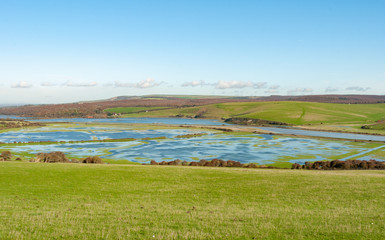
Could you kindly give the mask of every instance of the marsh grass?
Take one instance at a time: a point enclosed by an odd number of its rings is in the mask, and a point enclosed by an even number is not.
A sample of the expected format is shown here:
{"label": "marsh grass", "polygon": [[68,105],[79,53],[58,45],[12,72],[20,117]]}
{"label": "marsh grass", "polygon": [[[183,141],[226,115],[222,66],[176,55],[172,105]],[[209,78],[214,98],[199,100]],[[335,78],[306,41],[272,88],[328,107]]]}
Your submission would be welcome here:
{"label": "marsh grass", "polygon": [[383,203],[385,196],[385,171],[323,171],[234,169],[164,166],[146,166],[55,164],[0,162],[0,239],[7,239],[256,239],[382,239],[385,233],[385,209]]}

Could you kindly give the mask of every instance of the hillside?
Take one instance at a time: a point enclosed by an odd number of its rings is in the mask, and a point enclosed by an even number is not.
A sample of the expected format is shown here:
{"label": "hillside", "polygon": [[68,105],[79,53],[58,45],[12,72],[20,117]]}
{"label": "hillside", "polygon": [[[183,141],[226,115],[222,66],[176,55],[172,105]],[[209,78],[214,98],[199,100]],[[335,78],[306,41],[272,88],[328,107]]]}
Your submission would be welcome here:
{"label": "hillside", "polygon": [[193,117],[217,119],[236,118],[241,118],[260,119],[287,123],[296,125],[313,124],[362,124],[373,123],[377,121],[385,119],[385,104],[342,104],[322,103],[300,102],[235,102],[231,103],[225,103],[213,104],[202,106],[173,109],[159,110],[147,112],[127,114],[123,116],[130,117]]}
{"label": "hillside", "polygon": [[[277,120],[283,116],[283,121],[293,124],[299,124],[325,121],[323,122],[333,121],[342,119],[343,122],[352,117],[354,121],[358,120],[360,122],[366,117],[366,113],[359,116],[361,112],[360,107],[348,107],[348,111],[352,109],[353,115],[343,113],[344,109],[346,105],[321,105],[317,106],[303,105],[294,102],[330,103],[349,104],[376,104],[385,102],[385,96],[375,95],[320,95],[298,96],[280,96],[258,97],[234,97],[174,95],[169,96],[159,95],[148,95],[150,96],[134,97],[122,96],[106,100],[61,104],[33,105],[29,105],[14,107],[6,107],[0,108],[0,115],[15,115],[27,117],[52,118],[97,117],[103,118],[108,116],[109,109],[114,108],[140,108],[145,112],[147,107],[152,110],[156,108],[166,108],[174,110],[154,113],[154,116],[167,116],[180,115],[213,118],[241,117],[260,118],[267,120]],[[293,104],[273,105],[268,102],[293,102]],[[265,107],[271,108],[272,113],[267,113]],[[376,115],[369,120],[378,120]],[[235,105],[225,105],[228,103],[235,103]],[[338,115],[336,119],[332,119],[334,115]],[[365,113],[366,106],[362,109]],[[213,107],[212,104],[220,104]],[[330,113],[330,111],[338,111],[334,113]],[[208,105],[203,109],[200,107]],[[136,112],[130,110],[131,114]],[[375,106],[374,110],[379,109]],[[281,113],[277,115],[278,110]]]}
{"label": "hillside", "polygon": [[0,108],[0,115],[15,115],[27,117],[52,118],[63,118],[86,117],[90,116],[95,117],[107,117],[107,113],[103,110],[110,108],[123,107],[160,107],[175,108],[195,106],[199,106],[208,104],[228,102],[241,101],[236,99],[224,99],[220,98],[206,99],[187,99],[175,98],[169,97],[171,98],[159,98],[155,99],[151,98],[139,98],[123,100],[109,100],[88,102],[84,102],[64,104],[30,105],[15,107],[8,107]]}

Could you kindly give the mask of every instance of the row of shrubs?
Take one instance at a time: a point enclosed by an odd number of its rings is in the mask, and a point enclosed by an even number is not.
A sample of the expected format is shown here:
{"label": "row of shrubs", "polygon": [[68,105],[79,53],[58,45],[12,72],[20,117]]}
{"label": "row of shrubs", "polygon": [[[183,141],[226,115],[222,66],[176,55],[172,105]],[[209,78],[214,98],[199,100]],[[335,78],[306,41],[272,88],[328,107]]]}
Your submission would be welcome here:
{"label": "row of shrubs", "polygon": [[374,160],[348,160],[344,161],[338,160],[334,160],[332,161],[325,161],[307,162],[303,165],[296,163],[292,164],[292,169],[306,169],[321,170],[319,169],[326,170],[340,169],[349,170],[370,169],[385,169],[385,162],[378,161]]}
{"label": "row of shrubs", "polygon": [[[292,169],[326,170],[341,169],[348,170],[371,169],[385,169],[385,162],[375,160],[349,160],[343,161],[339,160],[327,161],[305,162],[303,165],[296,163],[292,164]],[[244,164],[237,161],[216,159],[208,160],[203,160],[190,162],[177,159],[178,160],[157,162],[151,159],[151,165],[168,165],[191,166],[223,167],[255,168],[277,168],[271,166],[257,165],[253,163]],[[68,159],[63,152],[57,151],[56,152],[46,153],[38,153],[35,157],[30,160],[30,162],[57,163],[84,163],[99,164],[103,163],[102,159],[98,156],[93,156],[81,159]],[[0,155],[0,161],[10,161],[12,158],[12,153],[9,151],[3,151]],[[21,160],[19,157],[14,160]]]}
{"label": "row of shrubs", "polygon": [[3,151],[0,155],[0,161],[7,161],[11,160],[12,156],[12,153],[9,151]]}
{"label": "row of shrubs", "polygon": [[178,160],[157,162],[155,160],[151,160],[151,165],[168,165],[189,166],[197,166],[218,167],[229,167],[250,168],[276,168],[276,167],[261,165],[257,165],[253,163],[245,164],[241,163],[237,161],[229,160],[214,159],[210,160],[206,160],[202,159],[202,160],[196,162],[194,161],[192,162],[184,161],[177,159]]}
{"label": "row of shrubs", "polygon": [[38,153],[35,158],[31,158],[30,162],[35,162],[54,163],[92,163],[99,164],[103,163],[102,159],[98,156],[93,156],[81,159],[73,159],[69,160],[65,155],[63,152],[57,151],[56,152],[46,153]]}
{"label": "row of shrubs", "polygon": [[[99,164],[103,163],[102,159],[98,156],[93,156],[81,159],[68,159],[63,152],[57,151],[56,152],[46,153],[38,153],[35,157],[30,159],[30,162],[34,162],[53,163],[92,163]],[[0,161],[10,161],[12,158],[12,153],[9,151],[3,151],[0,155]],[[20,158],[16,158],[15,160],[21,160]]]}

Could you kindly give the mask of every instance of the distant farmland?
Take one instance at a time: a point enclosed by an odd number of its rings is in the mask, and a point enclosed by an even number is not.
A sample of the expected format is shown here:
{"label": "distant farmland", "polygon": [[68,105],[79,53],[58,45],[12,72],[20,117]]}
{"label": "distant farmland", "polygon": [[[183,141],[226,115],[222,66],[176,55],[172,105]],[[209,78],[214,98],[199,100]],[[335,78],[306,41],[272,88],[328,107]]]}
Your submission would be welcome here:
{"label": "distant farmland", "polygon": [[[95,101],[61,104],[30,105],[14,107],[6,107],[0,108],[0,114],[11,115],[19,115],[27,117],[54,118],[83,117],[107,117],[108,113],[106,109],[126,107],[127,108],[152,108],[156,107],[173,108],[200,107],[200,106],[224,103],[252,103],[289,101],[300,102],[329,103],[352,104],[368,104],[385,103],[385,96],[379,95],[320,95],[298,96],[280,96],[258,97],[201,96],[177,95],[150,95],[152,96],[132,97],[116,97],[111,99]],[[297,124],[303,122],[311,121],[306,119],[303,121],[293,121]],[[219,117],[214,113],[212,117]]]}
{"label": "distant farmland", "polygon": [[128,117],[171,117],[175,116],[209,118],[216,119],[235,117],[267,120],[276,121],[297,125],[310,124],[345,124],[349,123],[362,124],[372,123],[376,121],[385,119],[385,104],[342,104],[322,103],[300,102],[243,102],[223,103],[192,107],[178,108],[152,111],[147,113],[133,114],[125,115]]}

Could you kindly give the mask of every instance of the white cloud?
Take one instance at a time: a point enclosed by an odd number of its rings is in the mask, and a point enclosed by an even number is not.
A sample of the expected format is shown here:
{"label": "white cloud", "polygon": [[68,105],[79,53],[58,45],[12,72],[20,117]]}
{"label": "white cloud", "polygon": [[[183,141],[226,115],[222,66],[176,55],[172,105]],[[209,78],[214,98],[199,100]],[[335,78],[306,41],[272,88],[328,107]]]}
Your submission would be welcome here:
{"label": "white cloud", "polygon": [[196,81],[186,82],[181,85],[183,87],[193,87],[207,85],[203,80],[199,80],[201,81]]}
{"label": "white cloud", "polygon": [[274,86],[270,86],[269,89],[274,90],[281,88],[280,87],[280,85],[272,85]]}
{"label": "white cloud", "polygon": [[363,87],[355,86],[350,86],[352,87],[347,87],[346,90],[355,91],[365,92],[366,91],[372,88],[368,87],[364,88]]}
{"label": "white cloud", "polygon": [[10,87],[15,88],[28,88],[32,87],[32,84],[28,84],[30,83],[24,81],[20,81],[20,82],[16,84],[12,84],[12,86]]}
{"label": "white cloud", "polygon": [[254,83],[254,88],[261,89],[262,88],[266,88],[267,87],[267,83],[265,82],[256,82],[258,83]]}
{"label": "white cloud", "polygon": [[150,88],[161,85],[164,82],[157,83],[159,82],[155,82],[155,80],[149,78],[149,79],[144,80],[137,83],[123,83],[116,81],[115,82],[114,86],[117,87],[121,87],[138,88]]}
{"label": "white cloud", "polygon": [[334,92],[338,91],[338,88],[328,87],[325,89],[325,92]]}
{"label": "white cloud", "polygon": [[97,85],[97,82],[80,83],[74,83],[70,81],[68,81],[64,83],[63,86],[72,87],[93,87]]}
{"label": "white cloud", "polygon": [[41,86],[48,87],[53,86],[57,86],[57,84],[55,83],[47,82],[43,82],[42,81]]}
{"label": "white cloud", "polygon": [[248,81],[249,82],[235,81],[222,81],[222,80],[218,82],[215,87],[218,89],[222,89],[237,88],[241,88],[252,87],[255,85],[252,82]]}
{"label": "white cloud", "polygon": [[275,89],[269,89],[264,92],[266,93],[272,94],[279,93],[279,90]]}
{"label": "white cloud", "polygon": [[215,88],[220,89],[231,89],[250,88],[261,89],[267,87],[267,83],[265,82],[256,82],[246,81],[248,82],[242,81],[226,81],[220,80],[222,81],[218,81],[215,85],[214,83]]}
{"label": "white cloud", "polygon": [[295,88],[297,89],[293,89],[288,91],[288,94],[301,93],[308,93],[313,92],[313,89],[309,88]]}
{"label": "white cloud", "polygon": [[151,79],[148,79],[144,80],[136,84],[136,87],[139,88],[149,88],[154,87],[160,85],[160,83],[156,83],[155,80]]}

